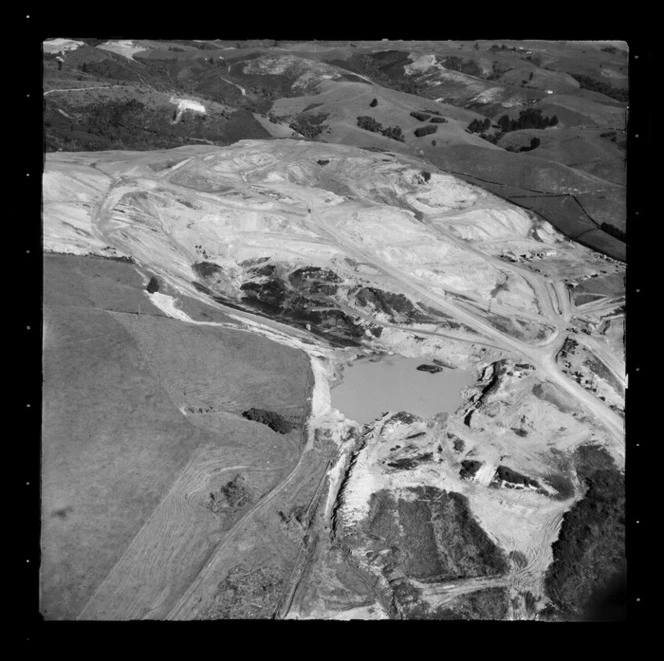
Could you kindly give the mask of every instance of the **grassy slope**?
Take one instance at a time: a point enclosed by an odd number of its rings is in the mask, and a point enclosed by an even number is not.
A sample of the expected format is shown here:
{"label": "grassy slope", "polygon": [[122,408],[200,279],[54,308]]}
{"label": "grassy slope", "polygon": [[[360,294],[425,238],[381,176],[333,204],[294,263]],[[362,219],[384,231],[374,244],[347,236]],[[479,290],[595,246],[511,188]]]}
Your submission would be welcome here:
{"label": "grassy slope", "polygon": [[612,133],[600,128],[583,129],[574,127],[542,130],[530,129],[506,133],[499,142],[499,146],[506,147],[510,145],[525,146],[529,144],[532,137],[537,137],[542,143],[531,155],[566,165],[604,179],[611,183],[624,184],[625,174],[625,150],[610,140],[608,136],[602,138],[602,134]]}
{"label": "grassy slope", "polygon": [[[489,149],[499,149],[474,135],[467,134],[464,130],[469,122],[481,116],[474,112],[431,101],[409,94],[365,83],[345,82],[324,82],[319,86],[320,94],[278,100],[273,106],[273,113],[278,116],[285,115],[292,116],[314,103],[321,103],[311,112],[330,114],[325,121],[331,132],[322,134],[321,138],[327,142],[363,147],[373,146],[396,152],[412,153],[412,149],[431,144],[434,138],[441,146],[449,143],[474,145]],[[428,109],[436,110],[449,121],[445,124],[438,124],[437,133],[421,138],[414,137],[413,130],[426,124],[410,116],[411,111],[422,111]],[[357,127],[357,116],[369,115],[385,127],[400,126],[404,132],[405,144],[380,135]],[[379,102],[375,108],[369,105],[375,97]]]}
{"label": "grassy slope", "polygon": [[47,303],[45,310],[44,413],[42,471],[43,506],[42,613],[49,619],[69,619],[75,617],[167,489],[173,473],[180,470],[196,446],[216,440],[193,428],[175,409],[138,350],[130,335],[107,313],[84,308],[50,308]]}
{"label": "grassy slope", "polygon": [[564,114],[565,110],[575,114],[579,117],[578,122],[582,124],[592,124],[623,129],[625,125],[625,106],[607,98],[603,104],[577,95],[561,94],[554,94],[543,99],[534,107],[542,109],[545,116],[558,115],[561,122],[571,126],[577,122],[571,122]]}
{"label": "grassy slope", "polygon": [[[142,316],[129,313],[139,304],[138,278],[132,265],[91,258],[50,256],[46,258],[44,372],[42,613],[49,619],[70,619],[78,614],[180,476],[182,470],[200,448],[213,453],[215,471],[238,463],[260,467],[268,459],[285,470],[298,454],[299,433],[280,438],[263,425],[244,420],[234,413],[245,406],[258,406],[304,416],[309,385],[309,366],[305,355],[250,334],[211,328],[192,327],[155,315],[146,297],[141,304]],[[111,597],[111,616],[135,603],[148,605],[165,586],[172,584],[172,577],[159,571],[166,557],[176,557],[182,576],[189,579],[213,541],[208,534],[220,525],[212,519],[181,536],[192,516],[180,507],[166,507],[166,526],[143,536],[152,552],[134,565],[136,584],[148,590],[137,596],[126,590]],[[188,390],[187,404],[215,405],[217,410],[202,416],[183,416],[173,397]]]}
{"label": "grassy slope", "polygon": [[[446,170],[539,214],[565,235],[617,259],[625,260],[625,244],[598,228],[599,223],[606,221],[619,227],[625,222],[624,205],[624,190],[586,173],[537,157],[537,151],[514,154],[500,150],[482,150],[478,147],[459,145],[443,150],[430,147],[424,148],[425,157],[442,170]],[[600,209],[604,213],[596,219],[592,215],[596,205],[601,205],[603,201],[592,196],[607,195],[611,192],[617,204],[607,205]],[[573,194],[580,198],[582,203],[595,222],[589,219],[581,207],[567,195]]]}
{"label": "grassy slope", "polygon": [[162,312],[150,302],[143,292],[143,279],[132,265],[114,260],[97,257],[80,257],[57,254],[46,254],[44,260],[45,304],[65,308],[74,307],[97,308],[105,310],[134,313],[141,312],[148,315],[164,316]]}

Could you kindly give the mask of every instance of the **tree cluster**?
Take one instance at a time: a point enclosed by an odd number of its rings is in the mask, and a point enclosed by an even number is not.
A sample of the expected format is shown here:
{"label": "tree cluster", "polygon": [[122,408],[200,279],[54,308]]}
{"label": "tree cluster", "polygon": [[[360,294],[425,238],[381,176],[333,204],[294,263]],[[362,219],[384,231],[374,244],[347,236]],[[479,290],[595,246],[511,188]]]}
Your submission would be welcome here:
{"label": "tree cluster", "polygon": [[490,119],[486,118],[483,120],[478,119],[473,120],[468,126],[468,130],[472,133],[481,133],[487,131],[491,127],[491,123]]}
{"label": "tree cluster", "polygon": [[443,66],[447,69],[460,72],[469,75],[477,77],[483,77],[483,71],[479,65],[473,60],[464,60],[456,56],[448,56],[442,60]]}
{"label": "tree cluster", "polygon": [[202,278],[210,278],[215,276],[224,270],[218,265],[214,263],[210,262],[198,262],[193,264],[192,263],[192,268],[196,275]]}
{"label": "tree cluster", "polygon": [[613,87],[611,84],[598,80],[586,75],[573,73],[575,74],[570,74],[580,85],[581,89],[584,89],[602,94],[608,97],[621,102],[627,102],[629,97],[628,89],[622,89]]}
{"label": "tree cluster", "polygon": [[600,228],[607,233],[624,242],[625,242],[627,237],[626,232],[606,222],[601,222]]}
{"label": "tree cluster", "polygon": [[361,128],[368,131],[379,133],[389,138],[402,142],[405,141],[401,127],[397,126],[393,127],[385,127],[373,118],[369,116],[357,116],[357,125]]}
{"label": "tree cluster", "polygon": [[416,137],[421,137],[435,133],[437,130],[439,128],[435,125],[428,124],[430,125],[415,129],[414,133]]}
{"label": "tree cluster", "polygon": [[509,70],[509,68],[505,69],[495,60],[492,65],[492,70],[490,74],[486,78],[487,80],[492,81],[496,80]]}
{"label": "tree cluster", "polygon": [[510,484],[519,485],[529,487],[539,488],[539,483],[535,480],[519,473],[507,467],[500,465],[496,471],[494,479],[497,480],[501,480]]}
{"label": "tree cluster", "polygon": [[488,49],[493,52],[502,51],[517,52],[517,48],[515,47],[507,47],[504,43],[499,46],[495,44],[494,44]]}
{"label": "tree cluster", "polygon": [[541,140],[536,137],[532,137],[531,141],[529,146],[519,147],[512,147],[512,146],[505,148],[511,152],[518,153],[527,152],[535,149],[540,146]]}
{"label": "tree cluster", "polygon": [[209,493],[209,497],[206,506],[214,513],[220,515],[226,514],[233,510],[241,508],[250,502],[252,497],[246,478],[239,473],[234,479],[221,487],[218,491]]}
{"label": "tree cluster", "polygon": [[295,117],[295,119],[288,125],[291,129],[299,133],[309,139],[314,139],[329,127],[323,123],[327,117],[327,114],[315,115],[309,115],[302,113]]}
{"label": "tree cluster", "polygon": [[530,145],[529,150],[533,150],[540,146],[541,142],[542,141],[538,138],[536,137],[532,137]]}
{"label": "tree cluster", "polygon": [[527,108],[521,111],[517,119],[510,119],[507,115],[503,115],[497,122],[498,125],[503,133],[519,130],[528,129],[543,129],[551,126],[555,126],[559,123],[557,116],[547,117],[543,116],[541,109]]}
{"label": "tree cluster", "polygon": [[156,276],[152,276],[146,288],[147,292],[150,293],[154,293],[159,291],[160,286],[158,278]]}
{"label": "tree cluster", "polygon": [[285,434],[293,430],[292,424],[275,412],[256,408],[251,408],[241,414],[243,417],[249,420],[258,422],[267,426],[274,431],[281,434]]}

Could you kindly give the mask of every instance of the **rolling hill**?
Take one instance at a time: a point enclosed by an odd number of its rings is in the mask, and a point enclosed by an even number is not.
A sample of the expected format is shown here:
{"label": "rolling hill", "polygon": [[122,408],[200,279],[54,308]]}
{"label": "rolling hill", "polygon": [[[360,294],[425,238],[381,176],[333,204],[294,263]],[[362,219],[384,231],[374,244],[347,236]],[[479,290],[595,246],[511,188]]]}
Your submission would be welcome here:
{"label": "rolling hill", "polygon": [[[627,46],[618,42],[466,41],[343,41],[86,39],[73,36],[44,43],[44,172],[43,176],[44,324],[41,612],[46,620],[386,619],[563,620],[585,618],[601,593],[624,573],[626,148]],[[379,399],[397,368],[409,369],[434,413],[414,412]],[[337,396],[360,364],[368,375],[351,396],[360,403],[376,394],[378,415],[351,413]],[[446,408],[439,388],[452,389],[458,377],[457,402]]]}

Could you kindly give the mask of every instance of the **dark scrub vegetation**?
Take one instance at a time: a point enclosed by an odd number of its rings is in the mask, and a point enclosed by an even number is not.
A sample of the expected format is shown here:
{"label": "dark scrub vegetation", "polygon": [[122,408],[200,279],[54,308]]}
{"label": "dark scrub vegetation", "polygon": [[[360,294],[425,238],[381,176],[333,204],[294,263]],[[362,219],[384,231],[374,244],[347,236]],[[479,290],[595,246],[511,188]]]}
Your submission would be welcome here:
{"label": "dark scrub vegetation", "polygon": [[627,236],[626,232],[606,222],[602,222],[600,226],[602,230],[624,242],[626,240]]}
{"label": "dark scrub vegetation", "polygon": [[414,133],[416,137],[421,137],[432,134],[436,132],[438,127],[435,125],[428,124],[427,126],[415,129]]}
{"label": "dark scrub vegetation", "polygon": [[193,140],[221,145],[228,145],[241,139],[267,139],[271,136],[247,110],[215,112],[207,115],[187,112],[183,113],[178,122],[174,122],[174,107],[148,105],[136,99],[122,100],[94,101],[74,106],[65,106],[66,116],[57,111],[64,103],[58,99],[58,104],[50,97],[46,97],[44,104],[44,137],[46,151],[95,151],[117,149],[148,150],[175,147],[188,144]]}
{"label": "dark scrub vegetation", "polygon": [[542,129],[559,124],[557,114],[550,117],[545,117],[541,109],[529,108],[520,111],[518,119],[510,119],[508,115],[504,115],[499,118],[497,123],[502,133],[526,129]]}
{"label": "dark scrub vegetation", "polygon": [[354,293],[356,302],[359,306],[364,307],[371,306],[378,312],[386,312],[390,317],[391,321],[397,321],[397,316],[402,315],[412,322],[420,321],[425,322],[431,319],[417,309],[405,295],[394,293],[371,287],[361,287]]}
{"label": "dark scrub vegetation", "polygon": [[442,60],[442,64],[445,68],[476,77],[483,77],[483,69],[473,60],[465,60],[456,56],[448,56]]}
{"label": "dark scrub vegetation", "polygon": [[199,262],[192,265],[194,272],[201,277],[206,278],[210,277],[222,271],[222,268],[216,264],[209,262]]}
{"label": "dark scrub vegetation", "polygon": [[299,133],[308,139],[315,139],[328,128],[324,123],[325,119],[329,116],[326,114],[310,115],[303,113],[299,113],[289,125],[290,128]]}
{"label": "dark scrub vegetation", "polygon": [[258,422],[267,426],[274,431],[281,434],[289,433],[293,429],[293,425],[277,413],[262,409],[252,408],[243,412],[242,416],[247,419],[253,421]]}
{"label": "dark scrub vegetation", "polygon": [[404,142],[404,138],[402,130],[399,126],[391,127],[384,127],[374,119],[369,116],[357,116],[357,125],[361,128],[368,131],[379,133],[389,138],[399,141]]}
{"label": "dark scrub vegetation", "polygon": [[243,475],[238,474],[235,478],[222,486],[216,491],[210,492],[206,505],[209,510],[218,515],[224,515],[240,508],[248,504],[252,501],[252,494],[246,479]]}
{"label": "dark scrub vegetation", "polygon": [[507,560],[502,550],[494,544],[473,516],[466,497],[454,492],[448,492],[432,487],[416,487],[408,489],[414,500],[396,499],[387,491],[380,491],[372,496],[368,525],[368,532],[379,541],[378,546],[389,549],[384,558],[386,565],[399,566],[407,577],[429,582],[500,574],[508,570]]}
{"label": "dark scrub vegetation", "polygon": [[519,153],[531,151],[535,149],[541,145],[541,141],[538,137],[532,137],[529,146],[524,146],[520,147],[514,146],[509,146],[505,149],[510,152]]}
{"label": "dark scrub vegetation", "polygon": [[491,126],[491,120],[487,118],[483,119],[485,120],[475,119],[467,126],[468,130],[472,133],[480,133],[488,130]]}
{"label": "dark scrub vegetation", "polygon": [[465,460],[461,462],[462,467],[458,475],[463,479],[469,479],[473,477],[477,472],[482,465],[482,461],[472,460]]}
{"label": "dark scrub vegetation", "polygon": [[412,457],[405,457],[389,462],[386,464],[392,468],[402,470],[409,470],[415,468],[421,463],[433,460],[432,459],[433,455],[432,453],[424,453],[424,454]]}
{"label": "dark scrub vegetation", "polygon": [[153,276],[150,280],[146,288],[146,290],[150,293],[154,293],[159,291],[160,286],[159,281],[157,277]]}
{"label": "dark scrub vegetation", "polygon": [[539,483],[533,479],[516,472],[505,466],[499,466],[495,474],[494,481],[496,484],[500,481],[507,483],[508,487],[510,485],[529,487],[539,488]]}
{"label": "dark scrub vegetation", "polygon": [[629,99],[628,89],[622,89],[614,87],[609,83],[601,81],[586,75],[575,73],[571,74],[571,76],[579,82],[581,89],[584,89],[597,92],[615,100],[626,103]]}
{"label": "dark scrub vegetation", "polygon": [[271,619],[275,613],[284,588],[284,571],[280,568],[265,566],[256,569],[252,565],[244,566],[240,565],[233,568],[223,580],[219,582],[213,603],[204,611],[201,617],[205,620],[230,619]]}
{"label": "dark scrub vegetation", "polygon": [[[503,620],[507,616],[509,604],[507,590],[501,587],[484,589],[461,595],[448,604],[434,609],[416,600],[418,595],[410,590],[419,591],[409,585],[412,590],[402,588],[398,595],[402,600],[401,604],[404,619],[413,620]],[[412,599],[411,606],[403,599],[407,592],[412,592],[408,595]]]}
{"label": "dark scrub vegetation", "polygon": [[333,271],[316,267],[307,267],[295,270],[284,280],[276,275],[274,265],[268,264],[249,269],[250,278],[240,286],[241,298],[231,298],[225,290],[227,286],[221,267],[211,262],[200,262],[191,266],[201,281],[193,283],[195,287],[218,302],[232,308],[254,311],[272,317],[278,317],[286,323],[305,328],[310,332],[320,335],[333,344],[345,346],[356,346],[367,330],[378,337],[380,328],[372,324],[361,323],[338,308],[334,297],[341,279]]}
{"label": "dark scrub vegetation", "polygon": [[557,616],[566,619],[584,617],[592,606],[597,594],[602,592],[621,580],[625,569],[625,502],[624,479],[606,450],[598,446],[582,446],[575,452],[574,459],[578,477],[586,489],[585,496],[564,515],[559,537],[552,547],[554,559],[547,572],[545,580],[546,591],[554,605]]}

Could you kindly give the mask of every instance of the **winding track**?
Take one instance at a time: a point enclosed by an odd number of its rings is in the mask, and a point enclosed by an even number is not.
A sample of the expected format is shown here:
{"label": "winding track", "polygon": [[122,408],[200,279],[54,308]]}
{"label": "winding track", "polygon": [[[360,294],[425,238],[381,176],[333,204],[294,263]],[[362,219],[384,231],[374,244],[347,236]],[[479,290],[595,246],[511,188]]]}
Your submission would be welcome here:
{"label": "winding track", "polygon": [[219,568],[219,564],[223,562],[222,552],[255,513],[264,508],[273,500],[293,481],[308,452],[313,448],[314,438],[314,426],[310,424],[308,431],[307,443],[300,454],[298,461],[290,472],[282,482],[267,493],[232,527],[223,540],[216,548],[206,565],[198,574],[192,584],[171,610],[166,618],[168,620],[179,620],[194,616],[197,603],[196,597],[215,588],[216,584],[214,578]]}

